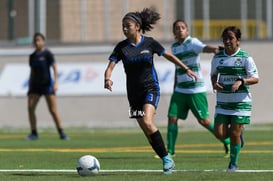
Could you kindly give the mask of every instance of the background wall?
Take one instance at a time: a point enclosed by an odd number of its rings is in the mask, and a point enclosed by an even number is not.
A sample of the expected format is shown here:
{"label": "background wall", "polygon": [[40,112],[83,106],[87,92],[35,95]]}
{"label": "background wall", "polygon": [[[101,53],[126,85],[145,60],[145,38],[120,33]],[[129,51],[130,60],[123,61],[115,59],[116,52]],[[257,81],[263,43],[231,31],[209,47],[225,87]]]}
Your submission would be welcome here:
{"label": "background wall", "polygon": [[[57,97],[58,107],[64,126],[79,126],[102,127],[106,126],[111,127],[118,127],[137,126],[135,120],[128,119],[128,104],[126,95],[114,96],[107,92],[104,96],[81,96],[73,97],[59,96]],[[260,83],[251,87],[253,98],[253,108],[252,123],[256,124],[267,123],[273,123],[272,112],[272,106],[273,98],[272,94],[273,90],[272,81],[272,71],[273,63],[271,53],[273,46],[271,42],[246,42],[242,41],[240,46],[251,54],[255,61],[259,71],[260,79]],[[26,97],[0,97],[0,127],[28,127],[27,108]],[[108,62],[107,60],[110,53],[104,53],[102,54],[68,55],[56,55],[57,61],[62,63],[67,62],[73,62],[77,61],[82,62],[105,62],[105,67]],[[54,125],[48,111],[43,97],[37,108],[38,127],[53,127]],[[158,125],[165,126],[167,122],[167,113],[170,97],[170,95],[162,95],[156,117],[156,121]],[[2,69],[6,63],[20,63],[25,62],[27,65],[28,57],[24,55],[25,56],[0,56],[0,68]],[[214,115],[215,94],[208,94],[209,109],[212,116]],[[187,126],[200,127],[196,122],[191,113],[189,118],[183,125]],[[212,55],[206,54],[202,54],[202,59],[207,60],[211,59]],[[218,42],[207,42],[213,45],[218,45]],[[170,44],[166,44],[165,47],[170,47]]]}

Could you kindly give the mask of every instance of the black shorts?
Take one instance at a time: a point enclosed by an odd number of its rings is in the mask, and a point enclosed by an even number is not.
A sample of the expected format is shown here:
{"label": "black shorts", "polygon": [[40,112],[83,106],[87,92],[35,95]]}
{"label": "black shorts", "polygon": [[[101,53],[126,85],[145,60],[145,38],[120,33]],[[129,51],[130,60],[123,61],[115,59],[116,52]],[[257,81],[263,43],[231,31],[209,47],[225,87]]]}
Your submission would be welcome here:
{"label": "black shorts", "polygon": [[55,92],[53,88],[53,83],[52,85],[44,86],[38,85],[34,85],[29,88],[27,95],[32,94],[46,95],[51,94],[55,94]]}
{"label": "black shorts", "polygon": [[157,107],[159,102],[160,96],[160,92],[158,91],[151,91],[153,92],[148,92],[140,94],[139,93],[132,95],[128,95],[129,105],[130,103],[130,108],[133,110],[143,110],[144,103],[145,104],[152,104],[156,109]]}

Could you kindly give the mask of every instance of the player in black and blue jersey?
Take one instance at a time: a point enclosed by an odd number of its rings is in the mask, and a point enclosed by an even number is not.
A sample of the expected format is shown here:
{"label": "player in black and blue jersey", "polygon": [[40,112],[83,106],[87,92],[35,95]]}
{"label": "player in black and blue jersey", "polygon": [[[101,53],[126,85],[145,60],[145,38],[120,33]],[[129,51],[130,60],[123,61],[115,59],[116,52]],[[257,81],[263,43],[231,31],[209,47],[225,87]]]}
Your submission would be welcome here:
{"label": "player in black and blue jersey", "polygon": [[[35,51],[30,55],[29,60],[29,64],[31,69],[30,74],[29,82],[28,99],[28,111],[29,119],[31,130],[31,134],[26,137],[26,140],[34,140],[38,139],[38,134],[37,130],[35,110],[39,100],[42,95],[44,95],[50,112],[55,122],[61,140],[67,140],[68,138],[64,132],[62,127],[60,117],[57,111],[55,90],[57,90],[57,82],[58,78],[57,71],[57,66],[55,61],[54,56],[49,50],[45,48],[45,39],[44,35],[40,33],[36,33],[33,39],[33,43],[35,47]],[[50,71],[51,66],[54,74],[54,79],[52,79]]]}
{"label": "player in black and blue jersey", "polygon": [[156,22],[160,19],[160,15],[152,9],[145,8],[140,12],[130,12],[125,15],[122,21],[122,26],[123,32],[126,37],[126,39],[118,43],[109,58],[109,63],[105,71],[105,88],[111,91],[113,83],[110,78],[115,65],[121,60],[123,63],[126,75],[127,95],[130,107],[130,118],[136,118],[137,121],[154,150],[163,161],[163,174],[170,174],[175,166],[174,162],[167,152],[161,134],[155,124],[154,119],[155,112],[159,102],[160,94],[160,89],[156,71],[154,66],[153,57],[154,53],[160,56],[163,56],[170,61],[183,68],[188,73],[186,74],[196,80],[197,76],[192,71],[173,55],[169,53],[155,40],[152,38],[141,34],[151,30]]}

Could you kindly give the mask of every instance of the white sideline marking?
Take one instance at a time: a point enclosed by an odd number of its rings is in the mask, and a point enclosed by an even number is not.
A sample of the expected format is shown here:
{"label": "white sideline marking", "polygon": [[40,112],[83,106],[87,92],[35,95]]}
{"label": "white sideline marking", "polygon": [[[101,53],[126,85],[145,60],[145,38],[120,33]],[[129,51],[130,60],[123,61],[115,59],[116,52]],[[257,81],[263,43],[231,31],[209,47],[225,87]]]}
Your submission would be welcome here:
{"label": "white sideline marking", "polygon": [[[45,172],[43,173],[47,172],[50,173],[50,172],[61,173],[77,173],[76,168],[75,170],[65,169],[60,170],[42,169],[0,169],[0,172]],[[105,173],[110,173],[131,172],[135,173],[136,172],[147,173],[158,172],[162,172],[162,170],[129,170],[123,169],[125,170],[100,170],[100,172]],[[173,170],[173,172],[226,172],[226,170]],[[235,172],[248,173],[252,173],[250,172],[257,173],[262,173],[269,172],[273,172],[273,170],[238,170]]]}

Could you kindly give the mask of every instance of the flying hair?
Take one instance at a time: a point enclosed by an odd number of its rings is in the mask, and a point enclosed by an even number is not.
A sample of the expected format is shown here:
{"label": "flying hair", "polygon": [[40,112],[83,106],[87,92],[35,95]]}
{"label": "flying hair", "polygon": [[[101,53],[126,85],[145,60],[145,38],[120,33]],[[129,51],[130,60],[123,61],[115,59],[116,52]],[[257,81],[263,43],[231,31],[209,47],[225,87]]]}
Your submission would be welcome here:
{"label": "flying hair", "polygon": [[160,14],[156,12],[157,11],[153,8],[145,8],[140,12],[138,11],[134,12],[130,12],[125,15],[123,19],[130,19],[134,21],[139,24],[140,24],[141,29],[143,34],[148,31],[151,31],[154,27],[151,25],[155,25],[160,18]]}

